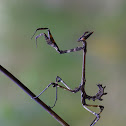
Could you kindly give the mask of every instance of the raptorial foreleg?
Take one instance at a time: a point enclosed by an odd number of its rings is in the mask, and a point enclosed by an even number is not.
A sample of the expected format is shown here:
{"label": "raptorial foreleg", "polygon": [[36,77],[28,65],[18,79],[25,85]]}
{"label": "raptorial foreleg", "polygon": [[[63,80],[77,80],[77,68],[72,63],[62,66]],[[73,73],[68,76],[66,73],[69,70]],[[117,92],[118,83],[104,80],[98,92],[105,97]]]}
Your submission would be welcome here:
{"label": "raptorial foreleg", "polygon": [[73,52],[79,51],[84,49],[84,45],[81,47],[77,47],[72,49],[66,50],[60,50],[53,37],[49,29],[47,28],[38,28],[35,32],[31,38],[33,38],[33,37],[36,33],[38,30],[47,30],[48,31],[48,35],[44,34],[46,33],[41,33],[35,37],[36,43],[36,47],[37,45],[37,39],[42,36],[44,36],[47,43],[48,44],[54,48],[55,48],[57,52],[61,54]]}

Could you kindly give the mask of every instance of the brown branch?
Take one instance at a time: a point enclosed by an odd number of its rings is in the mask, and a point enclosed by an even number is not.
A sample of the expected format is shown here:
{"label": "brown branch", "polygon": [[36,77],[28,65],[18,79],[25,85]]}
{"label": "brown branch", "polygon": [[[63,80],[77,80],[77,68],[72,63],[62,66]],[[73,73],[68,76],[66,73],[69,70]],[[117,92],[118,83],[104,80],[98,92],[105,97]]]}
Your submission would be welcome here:
{"label": "brown branch", "polygon": [[[29,90],[24,84],[15,77],[8,71],[3,67],[0,65],[0,71],[8,77],[16,84],[24,91],[32,98],[36,96],[36,95]],[[42,107],[53,117],[62,125],[65,126],[69,126],[69,124],[68,124],[59,116],[50,108],[41,100],[37,97],[38,98],[32,99],[35,100],[39,105],[40,103],[41,108]]]}

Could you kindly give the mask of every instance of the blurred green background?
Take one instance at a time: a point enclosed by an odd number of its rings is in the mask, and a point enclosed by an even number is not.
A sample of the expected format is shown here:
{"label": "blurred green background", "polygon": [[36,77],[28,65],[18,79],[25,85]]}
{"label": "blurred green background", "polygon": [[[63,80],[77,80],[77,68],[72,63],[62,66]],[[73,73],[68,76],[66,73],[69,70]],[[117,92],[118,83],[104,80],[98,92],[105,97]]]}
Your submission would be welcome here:
{"label": "blurred green background", "polygon": [[[88,94],[93,95],[98,91],[96,84],[101,83],[107,86],[105,91],[109,93],[104,97],[102,102],[96,101],[97,102],[86,101],[91,104],[101,104],[105,106],[104,110],[99,121],[96,125],[99,126],[113,126],[125,125],[126,121],[126,112],[125,108],[126,104],[125,94],[126,86],[126,48],[126,36],[125,38],[126,30],[126,1],[124,0],[82,0],[20,0],[0,0],[0,64],[3,66],[13,74],[31,90],[36,94],[38,94],[51,82],[55,82],[56,75],[58,75],[73,89],[79,86],[81,79],[82,51],[68,54],[60,55],[51,47],[47,45],[43,37],[38,39],[38,48],[36,48],[35,41],[30,39],[36,29],[40,27],[46,27],[50,28],[54,38],[61,50],[70,49],[81,45],[81,43],[77,43],[78,38],[87,30],[94,31],[94,33],[88,40],[88,46],[86,64],[86,90]],[[0,72],[0,126],[60,126],[60,124],[33,100],[8,78]],[[81,104],[80,92],[75,94],[59,89],[58,92],[58,101],[53,110],[72,126],[89,126],[95,117],[84,109]],[[53,105],[55,97],[55,90],[51,86],[40,98],[48,105]],[[48,33],[45,31],[39,31],[36,35],[42,32]],[[91,109],[98,112],[98,109]]]}

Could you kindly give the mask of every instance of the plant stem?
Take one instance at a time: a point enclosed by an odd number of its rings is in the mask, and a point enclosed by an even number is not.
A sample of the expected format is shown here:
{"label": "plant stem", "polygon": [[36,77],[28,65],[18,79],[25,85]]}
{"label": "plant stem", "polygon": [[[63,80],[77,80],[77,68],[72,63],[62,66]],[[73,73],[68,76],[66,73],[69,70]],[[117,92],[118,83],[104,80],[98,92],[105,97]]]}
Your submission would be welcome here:
{"label": "plant stem", "polygon": [[[32,98],[37,96],[33,93],[20,81],[8,71],[3,67],[0,65],[0,71],[4,74],[9,78],[16,84],[25,92]],[[34,100],[42,107],[53,117],[62,125],[65,126],[69,126],[69,124],[68,124],[58,115],[50,108],[41,100],[37,97],[38,98],[32,99]]]}

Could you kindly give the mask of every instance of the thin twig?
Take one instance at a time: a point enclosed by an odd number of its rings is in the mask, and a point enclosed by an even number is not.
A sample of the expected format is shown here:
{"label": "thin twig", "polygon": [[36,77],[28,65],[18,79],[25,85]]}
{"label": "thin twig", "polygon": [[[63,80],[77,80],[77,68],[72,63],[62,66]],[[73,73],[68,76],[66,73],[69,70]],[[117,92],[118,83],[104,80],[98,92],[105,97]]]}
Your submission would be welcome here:
{"label": "thin twig", "polygon": [[[0,65],[0,71],[8,77],[16,84],[24,91],[32,98],[37,96],[33,93],[20,81],[8,71],[3,67]],[[65,126],[69,126],[69,124],[68,124],[58,115],[49,107],[41,100],[37,97],[37,98],[32,99],[35,100],[39,105],[40,103],[41,108],[42,107],[53,117],[62,125]]]}

